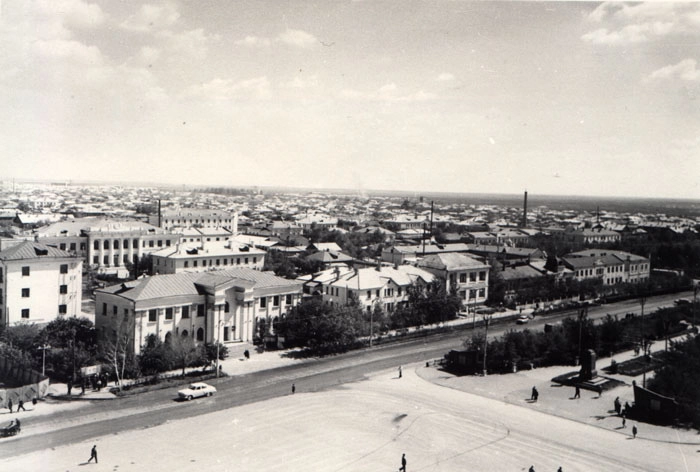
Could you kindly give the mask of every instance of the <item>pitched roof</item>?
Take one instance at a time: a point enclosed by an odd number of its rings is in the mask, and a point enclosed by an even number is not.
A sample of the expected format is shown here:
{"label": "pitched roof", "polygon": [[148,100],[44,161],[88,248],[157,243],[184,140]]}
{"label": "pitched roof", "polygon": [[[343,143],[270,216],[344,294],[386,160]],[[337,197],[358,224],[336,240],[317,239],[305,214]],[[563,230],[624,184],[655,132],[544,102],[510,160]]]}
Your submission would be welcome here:
{"label": "pitched roof", "polygon": [[0,260],[8,261],[15,260],[43,259],[52,258],[70,258],[74,256],[67,252],[54,247],[30,241],[25,241],[25,242],[12,246],[0,252]]}
{"label": "pitched roof", "polygon": [[427,268],[452,271],[453,270],[475,268],[484,268],[488,265],[466,255],[459,253],[445,253],[443,254],[435,254],[424,258],[419,262],[418,266]]}

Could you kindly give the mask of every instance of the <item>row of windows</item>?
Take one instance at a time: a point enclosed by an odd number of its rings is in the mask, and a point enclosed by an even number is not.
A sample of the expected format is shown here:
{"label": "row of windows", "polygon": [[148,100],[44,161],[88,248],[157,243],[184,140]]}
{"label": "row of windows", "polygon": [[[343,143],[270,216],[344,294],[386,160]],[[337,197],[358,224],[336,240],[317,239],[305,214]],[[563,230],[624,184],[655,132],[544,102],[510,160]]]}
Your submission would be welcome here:
{"label": "row of windows", "polygon": [[[118,267],[120,258],[118,254],[113,255],[113,265]],[[103,255],[103,265],[108,266],[110,265],[109,255]],[[124,264],[130,263],[128,254],[123,254],[122,260]],[[99,256],[95,255],[93,258],[93,264],[99,264]]]}
{"label": "row of windows", "polygon": [[480,289],[472,289],[468,290],[469,298],[467,298],[467,290],[463,290],[459,292],[460,298],[463,300],[468,300],[480,298],[485,298],[486,294],[486,290],[484,288]]}
{"label": "row of windows", "polygon": [[[270,298],[272,298],[272,306],[277,308],[280,304],[280,296],[277,295]],[[266,308],[267,306],[267,299],[270,297],[261,297],[260,300],[260,308]],[[285,296],[285,304],[287,305],[291,305],[293,300],[293,298],[291,294],[289,294]]]}
{"label": "row of windows", "polygon": [[[215,218],[213,221],[215,223],[220,222],[231,223],[233,220],[229,218]],[[181,224],[181,219],[174,220],[176,219],[171,220],[165,219],[163,224]],[[182,218],[182,224],[183,224],[188,222],[192,223],[192,219],[186,219]],[[200,223],[199,219],[195,219],[193,224],[198,224]],[[211,219],[207,219],[205,223],[212,223]],[[203,217],[201,223],[204,225],[205,221]]]}
{"label": "row of windows", "polygon": [[[207,259],[201,260],[202,267],[207,267],[207,263],[211,267],[215,265],[220,266],[222,260],[224,266],[229,265],[229,263],[234,266],[234,258],[224,258],[222,259]],[[192,260],[192,267],[198,267],[199,260]],[[238,257],[239,258],[235,258],[235,265],[240,265],[242,258]],[[185,259],[184,263],[184,267],[188,269],[190,261],[186,260]],[[244,260],[243,264],[249,264],[249,256],[242,259]],[[257,257],[252,257],[252,263],[255,264],[257,263]],[[157,259],[157,265],[160,265],[160,261],[161,260]]]}
{"label": "row of windows", "polygon": [[[58,313],[62,315],[67,314],[67,305],[63,304],[59,304],[61,305],[58,305]],[[26,308],[28,309],[22,309],[21,312],[21,318],[25,319],[29,319],[30,317],[30,309]]]}
{"label": "row of windows", "polygon": [[[76,251],[77,246],[75,242],[71,242],[69,246],[69,250],[72,251]],[[67,246],[68,247],[66,243],[60,243],[59,245],[59,249],[64,251],[67,250]],[[82,242],[80,244],[80,250],[83,251],[86,249],[86,243]]]}
{"label": "row of windows", "polygon": [[[21,291],[21,297],[24,298],[30,298],[30,288],[22,288]],[[59,294],[66,294],[68,293],[68,289],[67,285],[60,285],[59,288]]]}
{"label": "row of windows", "polygon": [[[169,247],[172,243],[170,239],[164,240],[142,240],[141,247],[163,247],[165,242],[165,247]],[[115,239],[112,245],[113,249],[120,249],[120,245],[124,249],[129,249],[129,239],[124,239],[122,243],[121,240]],[[107,250],[110,249],[110,240],[104,240],[102,244],[103,249]],[[93,244],[94,251],[100,249],[100,240],[95,240]],[[133,239],[132,246],[134,249],[139,247],[139,239]]]}
{"label": "row of windows", "polygon": [[[31,270],[30,266],[23,266],[21,269],[22,276],[30,276],[31,272]],[[61,274],[67,274],[68,272],[68,264],[61,264],[59,268],[60,275]],[[2,271],[0,268],[0,282],[3,282]]]}

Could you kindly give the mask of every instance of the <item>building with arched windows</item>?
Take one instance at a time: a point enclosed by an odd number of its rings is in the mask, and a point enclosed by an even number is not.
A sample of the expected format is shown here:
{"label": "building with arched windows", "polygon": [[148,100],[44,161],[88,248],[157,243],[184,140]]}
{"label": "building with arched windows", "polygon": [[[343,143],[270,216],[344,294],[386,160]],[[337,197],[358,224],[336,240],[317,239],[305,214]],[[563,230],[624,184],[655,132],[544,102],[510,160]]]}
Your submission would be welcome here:
{"label": "building with arched windows", "polygon": [[163,340],[173,336],[190,336],[197,342],[252,342],[262,324],[272,328],[276,319],[300,301],[302,294],[302,282],[285,279],[266,272],[242,268],[211,272],[171,274],[146,277],[97,290],[95,324],[100,342],[115,340],[117,336],[124,336],[135,353],[139,353],[148,335],[152,334]]}

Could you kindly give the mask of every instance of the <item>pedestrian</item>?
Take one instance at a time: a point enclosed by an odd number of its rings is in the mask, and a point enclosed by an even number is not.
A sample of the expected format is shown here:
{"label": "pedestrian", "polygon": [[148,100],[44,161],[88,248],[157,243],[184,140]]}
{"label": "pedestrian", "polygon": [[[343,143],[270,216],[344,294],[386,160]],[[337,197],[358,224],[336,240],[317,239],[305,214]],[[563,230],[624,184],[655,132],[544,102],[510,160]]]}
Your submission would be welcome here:
{"label": "pedestrian", "polygon": [[575,393],[574,398],[580,398],[580,388],[577,384],[575,387]]}
{"label": "pedestrian", "polygon": [[247,361],[250,357],[249,349],[248,351],[247,348],[244,352],[244,356]]}
{"label": "pedestrian", "polygon": [[618,397],[615,398],[614,403],[614,408],[616,412],[617,415],[619,416],[621,412],[621,404],[618,395]]}
{"label": "pedestrian", "polygon": [[26,410],[24,406],[24,402],[21,398],[18,403],[17,413],[18,412],[19,412],[21,408],[21,410],[26,412]]}
{"label": "pedestrian", "polygon": [[295,385],[293,382],[291,390],[293,395],[295,392]]}
{"label": "pedestrian", "polygon": [[530,466],[529,471],[527,472],[535,472],[534,466]]}
{"label": "pedestrian", "polygon": [[95,463],[98,463],[97,452],[96,445],[93,445],[91,452],[91,455],[88,461],[86,462],[90,463],[94,457]]}
{"label": "pedestrian", "polygon": [[9,408],[11,414],[12,412],[13,414],[13,403],[11,399],[9,400],[8,401],[7,407]]}
{"label": "pedestrian", "polygon": [[563,472],[563,470],[561,466],[560,466],[557,471],[558,472]]}
{"label": "pedestrian", "polygon": [[32,400],[32,405],[36,406],[38,399],[37,401],[37,397],[34,397]]}
{"label": "pedestrian", "polygon": [[532,388],[531,396],[531,400],[533,401],[537,401],[538,399],[538,391],[534,385]]}
{"label": "pedestrian", "polygon": [[406,472],[406,469],[407,461],[405,457],[405,453],[403,454],[402,455],[401,462],[401,466],[399,470],[399,471],[404,472]]}
{"label": "pedestrian", "polygon": [[83,379],[81,383],[81,395],[83,395],[85,394],[86,386],[86,381],[83,377]]}
{"label": "pedestrian", "polygon": [[16,428],[19,432],[20,429],[20,426],[21,424],[19,419],[15,419],[15,423],[14,423]]}
{"label": "pedestrian", "polygon": [[636,425],[634,425],[632,429],[633,437],[633,438],[637,438],[636,437],[638,430]]}
{"label": "pedestrian", "polygon": [[399,378],[402,378],[402,368],[400,365],[398,370]]}
{"label": "pedestrian", "polygon": [[622,428],[626,428],[626,417],[624,413],[622,416]]}
{"label": "pedestrian", "polygon": [[73,387],[72,381],[69,380],[67,383],[67,395],[70,396],[71,396],[72,387]]}

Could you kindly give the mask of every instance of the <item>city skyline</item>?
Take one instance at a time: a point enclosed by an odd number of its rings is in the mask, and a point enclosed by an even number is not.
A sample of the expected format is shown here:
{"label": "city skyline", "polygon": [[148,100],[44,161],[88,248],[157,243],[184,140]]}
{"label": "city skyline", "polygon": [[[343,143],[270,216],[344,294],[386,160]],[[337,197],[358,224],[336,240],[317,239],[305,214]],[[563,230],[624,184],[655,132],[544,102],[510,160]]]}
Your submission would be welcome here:
{"label": "city skyline", "polygon": [[67,0],[24,4],[6,1],[0,4],[0,104],[3,179],[146,181],[177,185],[332,188],[420,192],[494,193],[517,194],[526,188],[534,194],[700,199],[700,108],[697,103],[700,86],[697,46],[700,36],[700,3],[478,2],[293,2],[283,6],[273,2],[119,2]]}

